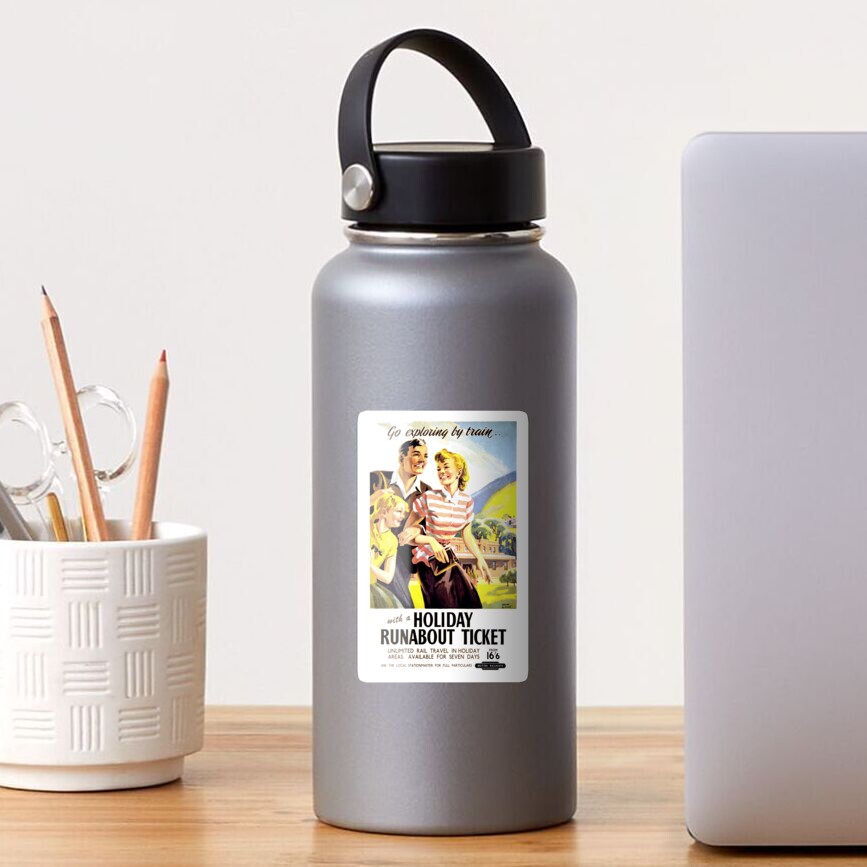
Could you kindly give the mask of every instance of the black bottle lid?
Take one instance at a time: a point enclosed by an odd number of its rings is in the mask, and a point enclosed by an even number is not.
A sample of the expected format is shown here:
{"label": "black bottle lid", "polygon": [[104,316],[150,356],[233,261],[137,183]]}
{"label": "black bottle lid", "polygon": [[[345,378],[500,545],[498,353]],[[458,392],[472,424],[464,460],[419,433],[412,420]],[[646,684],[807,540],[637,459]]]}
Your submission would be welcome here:
{"label": "black bottle lid", "polygon": [[[437,30],[421,29],[398,34],[369,50],[356,62],[345,84],[340,105],[338,134],[343,183],[342,217],[363,227],[447,230],[519,227],[545,216],[544,152],[532,145],[521,114],[506,86],[486,60],[467,44],[453,36]],[[397,48],[415,50],[439,62],[463,85],[481,113],[491,133],[494,143],[462,142],[417,142],[373,144],[371,137],[371,116],[374,88],[383,61]]]}

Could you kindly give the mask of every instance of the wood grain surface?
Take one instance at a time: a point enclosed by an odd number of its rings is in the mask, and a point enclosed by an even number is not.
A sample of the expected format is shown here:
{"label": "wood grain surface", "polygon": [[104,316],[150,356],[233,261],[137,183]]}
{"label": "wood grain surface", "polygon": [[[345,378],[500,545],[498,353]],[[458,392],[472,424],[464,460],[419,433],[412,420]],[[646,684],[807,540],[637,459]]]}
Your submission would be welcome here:
{"label": "wood grain surface", "polygon": [[864,863],[864,853],[850,850],[714,850],[691,841],[682,824],[681,710],[664,708],[589,709],[579,712],[580,804],[576,820],[556,828],[525,834],[454,838],[417,838],[355,833],[320,824],[312,814],[309,710],[280,708],[208,708],[205,751],[188,759],[184,781],[153,789],[123,792],[65,795],[0,790],[0,863],[12,865],[82,864],[141,865],[438,865],[639,865],[724,864],[749,865],[782,862],[791,867],[828,860],[837,865]]}

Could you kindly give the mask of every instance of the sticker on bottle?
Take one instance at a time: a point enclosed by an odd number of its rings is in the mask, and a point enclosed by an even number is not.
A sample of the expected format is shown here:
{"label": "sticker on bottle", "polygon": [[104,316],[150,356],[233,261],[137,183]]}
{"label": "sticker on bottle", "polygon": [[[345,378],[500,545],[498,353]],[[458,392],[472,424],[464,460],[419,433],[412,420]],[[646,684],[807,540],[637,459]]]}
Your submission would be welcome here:
{"label": "sticker on bottle", "polygon": [[358,677],[365,682],[519,682],[527,679],[529,586],[528,561],[527,415],[523,412],[363,411],[358,418]]}

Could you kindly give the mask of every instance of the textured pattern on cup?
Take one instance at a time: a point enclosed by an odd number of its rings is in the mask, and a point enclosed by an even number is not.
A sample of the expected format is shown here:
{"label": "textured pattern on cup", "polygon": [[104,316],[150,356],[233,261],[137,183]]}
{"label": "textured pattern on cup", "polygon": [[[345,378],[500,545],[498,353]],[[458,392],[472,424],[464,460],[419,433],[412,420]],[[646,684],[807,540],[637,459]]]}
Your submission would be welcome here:
{"label": "textured pattern on cup", "polygon": [[[89,767],[120,766],[118,778],[137,783],[120,773],[122,767],[179,758],[201,749],[203,739],[206,595],[206,536],[201,530],[177,524],[155,525],[156,540],[89,543],[0,542],[0,766],[15,766],[19,782],[22,766],[41,766],[39,787],[52,788],[44,770],[51,766],[60,778],[64,768],[77,771]],[[122,537],[126,525],[114,521],[113,532]],[[58,779],[56,787],[73,787]]]}

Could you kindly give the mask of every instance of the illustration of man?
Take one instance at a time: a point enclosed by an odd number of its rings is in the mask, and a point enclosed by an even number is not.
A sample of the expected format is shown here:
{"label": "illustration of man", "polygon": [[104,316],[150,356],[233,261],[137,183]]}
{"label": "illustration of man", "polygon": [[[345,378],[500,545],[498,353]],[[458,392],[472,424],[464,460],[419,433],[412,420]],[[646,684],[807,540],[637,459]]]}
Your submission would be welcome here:
{"label": "illustration of man", "polygon": [[[398,466],[393,472],[383,471],[375,471],[370,474],[371,506],[380,490],[388,490],[397,495],[406,502],[411,515],[414,501],[431,488],[420,478],[427,466],[428,452],[426,441],[417,437],[406,441],[400,445],[398,453]],[[406,609],[414,607],[409,587],[409,583],[413,576],[412,551],[413,546],[408,544],[404,535],[405,519],[394,530],[398,537],[399,544],[396,556],[394,577],[390,586],[391,591]]]}

